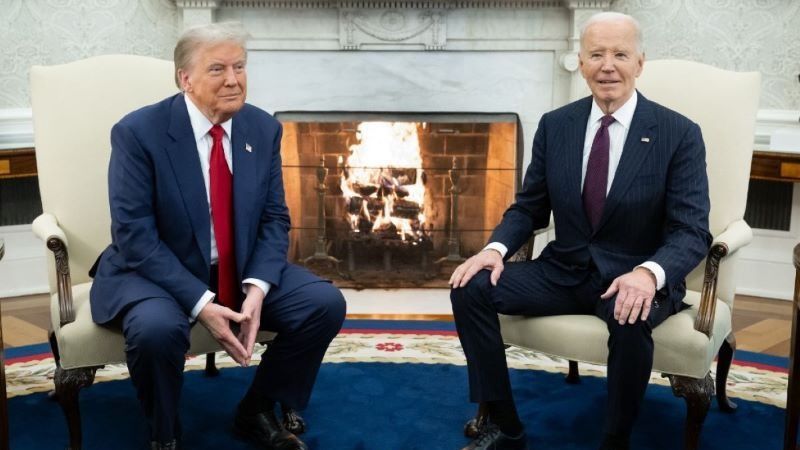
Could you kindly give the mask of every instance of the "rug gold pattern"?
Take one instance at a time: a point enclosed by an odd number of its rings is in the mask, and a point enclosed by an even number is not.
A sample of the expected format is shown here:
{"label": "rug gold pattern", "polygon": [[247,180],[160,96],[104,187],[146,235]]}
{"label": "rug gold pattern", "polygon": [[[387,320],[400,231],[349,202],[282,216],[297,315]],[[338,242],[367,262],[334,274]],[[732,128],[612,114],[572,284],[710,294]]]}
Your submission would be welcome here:
{"label": "rug gold pattern", "polygon": [[[466,365],[465,359],[457,337],[453,335],[421,334],[396,334],[389,333],[346,333],[338,335],[331,344],[324,359],[325,363],[366,362]],[[728,396],[777,406],[785,408],[787,377],[786,373],[733,364],[728,377]],[[12,397],[53,390],[54,359],[50,357],[39,360],[33,360],[11,364],[6,367],[8,396]],[[516,347],[511,347],[506,351],[509,368],[525,370],[541,370],[553,373],[567,373],[567,360]],[[96,373],[96,383],[128,378],[127,367],[122,364],[105,366]],[[606,366],[586,363],[580,363],[581,376],[606,377]],[[185,370],[202,370],[205,366],[205,356],[187,358]],[[216,354],[217,366],[221,368],[237,366],[224,351]],[[669,386],[669,382],[658,373],[652,373],[650,384]],[[257,365],[264,347],[258,343],[251,365]]]}

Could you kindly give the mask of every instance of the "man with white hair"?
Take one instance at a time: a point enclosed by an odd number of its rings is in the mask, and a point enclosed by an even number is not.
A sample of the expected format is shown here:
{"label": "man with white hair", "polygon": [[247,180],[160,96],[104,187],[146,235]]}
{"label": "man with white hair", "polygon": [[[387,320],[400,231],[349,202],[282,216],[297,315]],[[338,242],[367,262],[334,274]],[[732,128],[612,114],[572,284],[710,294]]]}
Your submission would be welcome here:
{"label": "man with white hair", "polygon": [[[175,78],[181,93],[128,114],[112,128],[109,178],[112,242],[96,262],[90,300],[94,322],[122,327],[126,342],[127,364],[149,426],[151,449],[173,449],[180,446],[179,401],[190,328],[200,321],[238,364],[246,367],[251,360],[258,330],[277,331],[277,337],[264,353],[251,386],[235,412],[234,429],[266,449],[297,450],[308,448],[296,435],[286,430],[275,416],[276,404],[293,409],[305,408],[326,349],[345,319],[345,302],[339,290],[304,269],[287,262],[289,216],[284,197],[280,151],[282,125],[264,111],[245,103],[247,89],[245,35],[235,24],[214,24],[186,30],[175,47]],[[220,411],[224,420],[229,411]]]}
{"label": "man with white hair", "polygon": [[[488,414],[488,423],[465,449],[526,449],[526,435],[514,404],[497,314],[540,316],[570,314],[593,314],[606,321],[610,334],[608,364],[608,402],[601,450],[629,449],[632,428],[643,400],[653,363],[652,329],[682,308],[686,275],[705,257],[712,240],[708,227],[709,202],[704,143],[698,126],[686,118],[651,101],[636,91],[635,82],[644,65],[640,27],[634,18],[623,14],[607,12],[595,15],[581,28],[579,66],[593,95],[542,115],[534,140],[531,160],[521,189],[483,250],[456,268],[450,280],[452,305],[458,333],[467,359],[471,401],[483,403]],[[547,226],[552,212],[556,236],[535,260],[504,264],[504,259],[514,254],[536,229]]]}

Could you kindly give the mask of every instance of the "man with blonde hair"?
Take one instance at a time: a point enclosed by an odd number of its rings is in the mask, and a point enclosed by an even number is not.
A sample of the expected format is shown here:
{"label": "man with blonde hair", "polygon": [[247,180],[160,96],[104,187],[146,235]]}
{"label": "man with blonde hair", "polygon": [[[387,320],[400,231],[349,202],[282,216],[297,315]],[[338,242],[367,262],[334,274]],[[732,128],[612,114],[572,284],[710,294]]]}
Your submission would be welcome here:
{"label": "man with blonde hair", "polygon": [[[252,359],[257,331],[264,329],[279,333],[262,357],[251,386],[235,412],[234,429],[266,449],[297,450],[308,448],[296,435],[286,430],[275,416],[276,404],[299,410],[307,404],[323,355],[345,318],[345,302],[339,290],[304,269],[287,262],[289,217],[284,198],[280,152],[282,127],[271,115],[245,102],[247,87],[245,35],[235,24],[214,24],[186,30],[175,47],[175,77],[181,93],[128,114],[112,128],[109,190],[113,241],[98,259],[90,298],[94,322],[122,327],[126,342],[127,364],[149,426],[151,449],[174,449],[180,445],[180,425],[177,411],[183,378],[184,358],[189,348],[189,331],[196,321],[203,325],[239,365],[247,366]],[[226,418],[229,411],[220,411],[220,417]]]}
{"label": "man with blonde hair", "polygon": [[[579,67],[593,95],[545,114],[540,120],[523,186],[483,250],[455,269],[451,279],[451,297],[457,330],[467,358],[471,400],[486,405],[489,423],[465,449],[526,449],[526,437],[513,400],[497,314],[536,316],[591,313],[606,321],[610,335],[608,343],[608,404],[604,416],[606,432],[600,447],[605,450],[628,450],[632,428],[644,397],[653,362],[652,329],[682,308],[686,275],[704,258],[712,240],[708,227],[709,202],[704,145],[699,127],[688,119],[649,100],[635,90],[635,81],[644,66],[640,27],[632,16],[607,12],[592,16],[581,29]],[[535,260],[504,264],[504,259],[514,254],[536,229],[547,226],[552,212],[556,236]]]}

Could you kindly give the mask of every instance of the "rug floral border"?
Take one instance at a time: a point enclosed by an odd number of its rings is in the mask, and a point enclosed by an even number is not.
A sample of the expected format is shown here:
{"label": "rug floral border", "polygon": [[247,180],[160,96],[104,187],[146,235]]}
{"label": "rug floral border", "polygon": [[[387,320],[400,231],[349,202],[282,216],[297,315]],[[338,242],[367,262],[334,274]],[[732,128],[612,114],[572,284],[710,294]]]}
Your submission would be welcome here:
{"label": "rug floral border", "polygon": [[[371,362],[466,365],[466,362],[457,337],[452,335],[389,333],[342,333],[333,340],[325,356],[325,363],[348,363]],[[733,364],[729,374],[727,391],[729,396],[785,408],[787,374],[748,366]],[[51,391],[53,387],[54,359],[50,357],[11,364],[6,367],[8,397]],[[541,370],[553,373],[567,373],[567,362],[563,359],[512,346],[507,351],[507,360],[510,368],[525,370]],[[108,365],[97,372],[95,383],[128,378],[126,365]],[[606,377],[606,366],[586,363],[580,363],[581,376]],[[205,366],[205,357],[189,357],[186,362],[186,370],[202,370]],[[219,352],[216,357],[218,367],[236,367],[236,363],[225,352]],[[658,373],[652,373],[650,383],[668,387],[669,382]],[[259,344],[251,365],[257,365],[264,347]]]}

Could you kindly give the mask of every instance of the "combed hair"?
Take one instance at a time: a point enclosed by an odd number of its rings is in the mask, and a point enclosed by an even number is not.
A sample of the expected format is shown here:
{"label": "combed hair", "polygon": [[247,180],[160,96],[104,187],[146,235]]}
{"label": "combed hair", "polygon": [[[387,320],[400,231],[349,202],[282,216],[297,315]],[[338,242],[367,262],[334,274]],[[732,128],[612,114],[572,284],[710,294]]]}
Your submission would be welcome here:
{"label": "combed hair", "polygon": [[179,38],[174,50],[175,82],[179,89],[183,89],[182,88],[178,74],[178,70],[188,71],[192,66],[194,57],[198,49],[203,46],[231,42],[237,44],[244,50],[246,59],[246,41],[249,36],[240,23],[236,22],[221,22],[191,27],[184,31]]}
{"label": "combed hair", "polygon": [[643,40],[641,27],[638,21],[633,17],[629,15],[617,12],[600,12],[590,17],[580,28],[580,42],[582,47],[584,36],[586,31],[591,25],[603,22],[611,22],[626,21],[634,26],[636,42],[636,49],[639,54],[643,54]]}

